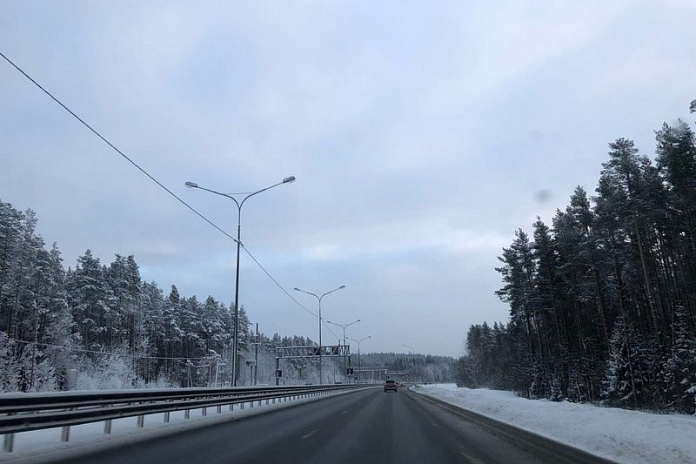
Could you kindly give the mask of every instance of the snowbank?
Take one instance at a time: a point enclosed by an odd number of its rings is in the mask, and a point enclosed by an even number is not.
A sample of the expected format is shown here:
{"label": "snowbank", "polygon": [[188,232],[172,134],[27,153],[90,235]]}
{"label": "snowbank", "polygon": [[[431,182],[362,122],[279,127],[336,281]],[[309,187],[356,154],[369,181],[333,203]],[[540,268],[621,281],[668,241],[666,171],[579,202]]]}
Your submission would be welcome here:
{"label": "snowbank", "polygon": [[414,391],[432,396],[447,402],[584,450],[593,454],[626,464],[655,464],[696,463],[696,417],[676,414],[665,415],[565,402],[554,402],[547,400],[529,400],[518,397],[510,392],[476,389],[460,388],[453,384],[418,385]]}

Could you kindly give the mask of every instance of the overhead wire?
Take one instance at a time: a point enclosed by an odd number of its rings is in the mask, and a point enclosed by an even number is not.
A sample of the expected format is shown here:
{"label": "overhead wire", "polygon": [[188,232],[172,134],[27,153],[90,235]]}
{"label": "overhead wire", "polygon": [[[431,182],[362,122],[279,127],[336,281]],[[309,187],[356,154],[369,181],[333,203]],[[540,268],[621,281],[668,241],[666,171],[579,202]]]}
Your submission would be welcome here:
{"label": "overhead wire", "polygon": [[303,305],[296,299],[279,283],[276,280],[261,264],[242,242],[240,245],[245,251],[259,267],[285,294],[301,308],[305,311],[314,316],[318,318],[319,315],[308,309]]}
{"label": "overhead wire", "polygon": [[200,213],[178,196],[151,175],[124,153],[81,118],[53,95],[5,55],[0,50],[0,56],[3,58],[12,66],[66,111],[81,123],[105,143],[140,171],[177,200],[205,221],[232,240],[236,242],[236,239],[215,224]]}
{"label": "overhead wire", "polygon": [[324,321],[323,322],[324,326],[333,336],[339,340],[339,345],[340,343],[341,337],[335,334],[328,324]]}
{"label": "overhead wire", "polygon": [[[16,64],[0,50],[0,56],[5,60],[20,73],[84,126],[137,169],[182,204],[195,214],[217,230],[235,242],[238,240],[225,231],[203,215],[164,185],[144,169],[102,135],[63,103]],[[281,291],[305,311],[318,318],[318,315],[308,309],[293,297],[261,264],[241,242],[240,244],[254,261]]]}

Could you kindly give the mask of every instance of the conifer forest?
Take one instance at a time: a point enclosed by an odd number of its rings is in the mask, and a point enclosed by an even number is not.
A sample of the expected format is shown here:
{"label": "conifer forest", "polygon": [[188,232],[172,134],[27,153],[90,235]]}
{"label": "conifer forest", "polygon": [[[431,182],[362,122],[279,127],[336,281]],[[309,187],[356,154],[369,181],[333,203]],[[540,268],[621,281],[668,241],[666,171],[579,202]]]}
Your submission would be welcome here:
{"label": "conifer forest", "polygon": [[[181,295],[174,284],[166,294],[155,282],[143,282],[134,256],[115,255],[113,262],[105,265],[88,250],[78,258],[75,268],[65,269],[57,244],[47,249],[42,237],[36,233],[37,217],[33,211],[21,212],[0,200],[0,374],[0,392],[61,390],[72,388],[88,390],[101,389],[213,386],[229,385],[231,374],[231,350],[234,331],[234,310],[209,295],[204,301]],[[279,346],[316,346],[309,337],[256,334],[244,307],[240,306],[239,362],[237,376],[239,385],[275,384],[275,349]],[[453,381],[455,358],[416,355],[407,359],[411,374],[427,381]],[[281,361],[282,382],[290,384],[319,383],[317,359],[290,359]],[[343,374],[347,359],[327,357],[324,361],[325,380],[332,382],[350,381]],[[365,361],[392,369],[402,369],[407,356],[373,354]],[[71,370],[77,373],[76,385],[69,385],[68,374]],[[354,353],[351,360],[355,365],[359,360]]]}
{"label": "conifer forest", "polygon": [[[598,403],[628,408],[694,413],[696,409],[696,146],[693,129],[685,121],[665,125],[655,132],[655,159],[641,153],[632,140],[620,138],[612,142],[593,195],[577,186],[564,210],[558,209],[549,225],[538,219],[529,233],[518,229],[510,246],[503,249],[498,269],[504,285],[495,294],[510,307],[509,322],[471,325],[466,336],[467,354],[458,361],[458,385],[513,390],[525,397]],[[696,101],[691,103],[691,112],[696,111]]]}

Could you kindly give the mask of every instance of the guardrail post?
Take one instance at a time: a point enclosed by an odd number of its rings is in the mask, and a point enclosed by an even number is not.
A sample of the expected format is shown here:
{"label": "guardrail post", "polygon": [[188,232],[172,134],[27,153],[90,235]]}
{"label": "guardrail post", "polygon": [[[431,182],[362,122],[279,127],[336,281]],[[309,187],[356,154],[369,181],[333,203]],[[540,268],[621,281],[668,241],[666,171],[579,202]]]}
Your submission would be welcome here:
{"label": "guardrail post", "polygon": [[[148,408],[141,408],[126,415],[126,417],[137,417],[137,428],[144,428],[144,419],[147,414],[163,413],[163,423],[170,423],[172,411],[184,411],[186,420],[191,419],[191,410],[201,409],[202,416],[207,416],[207,407],[216,407],[218,416],[222,414],[223,406],[227,404],[231,413],[235,408],[235,403],[241,411],[246,407],[253,408],[267,405],[293,401],[329,394],[348,388],[342,385],[338,388],[313,386],[313,387],[284,388],[273,391],[269,389],[251,389],[247,392],[228,392],[224,394],[206,392],[199,394],[192,394],[188,396],[179,394],[175,395],[152,395],[141,393],[131,396],[126,396],[121,400],[110,404],[109,408],[105,406],[106,401],[100,397],[88,398],[87,405],[99,407],[104,406],[104,411],[99,411],[100,415],[95,414],[90,411],[86,415],[79,411],[70,420],[63,420],[51,428],[61,428],[61,442],[69,442],[70,436],[70,427],[86,419],[91,423],[103,422],[103,434],[112,434],[113,420],[118,417],[111,410],[119,410],[112,405],[122,405],[164,402]],[[5,452],[12,451],[14,447],[14,433],[3,433],[3,448]],[[60,412],[80,409],[73,403],[68,404],[64,402],[52,407]],[[191,402],[181,401],[182,397],[195,399]],[[47,403],[46,412],[51,409],[52,403]],[[177,400],[175,405],[166,402]],[[159,408],[171,409],[164,412]]]}
{"label": "guardrail post", "polygon": [[14,443],[14,433],[6,433],[4,437],[3,450],[6,452],[11,452],[13,451]]}

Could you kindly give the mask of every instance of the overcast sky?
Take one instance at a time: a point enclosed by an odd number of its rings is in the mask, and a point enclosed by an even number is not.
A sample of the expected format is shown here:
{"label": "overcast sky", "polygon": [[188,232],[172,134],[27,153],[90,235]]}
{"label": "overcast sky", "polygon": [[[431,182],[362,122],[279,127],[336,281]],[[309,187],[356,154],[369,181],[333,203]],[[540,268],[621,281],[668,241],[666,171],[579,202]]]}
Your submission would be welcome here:
{"label": "overcast sky", "polygon": [[[251,198],[242,210],[242,241],[277,281],[310,310],[317,311],[316,300],[291,290],[294,286],[319,294],[344,284],[346,288],[323,299],[323,318],[340,323],[363,320],[347,329],[349,338],[373,337],[362,344],[362,351],[407,351],[460,356],[469,324],[507,320],[508,308],[493,295],[501,285],[497,257],[519,227],[529,230],[537,215],[549,223],[556,208],[564,208],[577,184],[593,193],[609,142],[619,137],[633,138],[643,153],[654,156],[654,130],[679,118],[693,122],[687,106],[696,96],[696,4],[693,0],[559,2],[403,1],[90,2],[0,1],[0,50],[162,183],[226,231],[236,234],[236,208],[230,200],[183,186],[187,179],[221,192],[252,192],[294,174],[298,180]],[[98,139],[5,62],[0,60],[0,199],[21,210],[32,208],[39,216],[39,232],[48,244],[57,242],[68,267],[88,248],[107,265],[116,254],[134,254],[144,280],[155,280],[167,295],[173,283],[184,296],[213,297],[228,304],[234,299],[235,244],[184,207]],[[240,301],[263,332],[318,337],[318,321],[281,292],[245,253],[241,254]],[[324,329],[324,343],[336,343],[336,337]]]}

